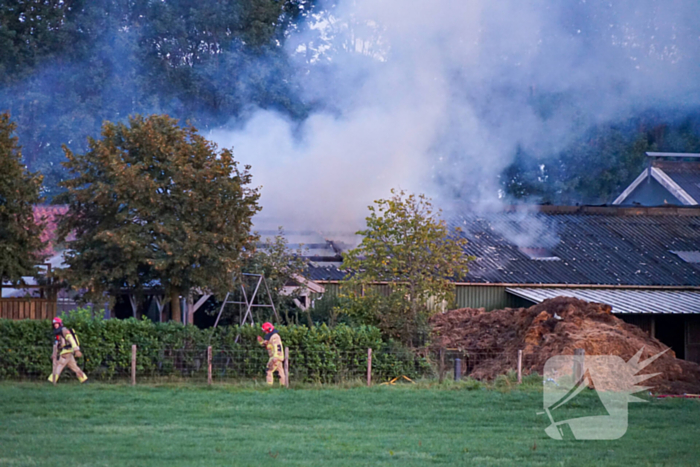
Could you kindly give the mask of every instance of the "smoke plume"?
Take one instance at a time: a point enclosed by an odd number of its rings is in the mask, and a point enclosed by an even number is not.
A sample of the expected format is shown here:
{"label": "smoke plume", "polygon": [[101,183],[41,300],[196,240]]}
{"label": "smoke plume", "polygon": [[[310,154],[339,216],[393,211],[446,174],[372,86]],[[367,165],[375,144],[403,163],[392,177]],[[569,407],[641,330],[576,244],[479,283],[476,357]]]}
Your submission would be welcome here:
{"label": "smoke plume", "polygon": [[650,108],[669,113],[697,107],[699,100],[700,31],[695,24],[700,13],[699,2],[645,0],[556,2],[538,1],[397,1],[349,0],[317,10],[286,43],[296,64],[305,99],[315,110],[300,124],[272,111],[258,111],[242,126],[214,131],[210,136],[222,146],[233,146],[239,159],[251,164],[257,183],[262,184],[263,219],[269,218],[290,227],[299,225],[348,230],[358,228],[369,204],[378,197],[387,197],[391,187],[424,192],[448,209],[454,201],[479,208],[503,202],[497,179],[519,149],[547,160],[595,124],[623,119]]}

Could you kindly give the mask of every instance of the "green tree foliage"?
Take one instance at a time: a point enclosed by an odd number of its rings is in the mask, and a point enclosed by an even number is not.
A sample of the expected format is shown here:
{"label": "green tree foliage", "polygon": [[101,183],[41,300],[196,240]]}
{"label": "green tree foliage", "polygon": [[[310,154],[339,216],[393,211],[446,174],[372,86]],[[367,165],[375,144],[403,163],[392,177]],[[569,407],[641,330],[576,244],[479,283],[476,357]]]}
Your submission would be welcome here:
{"label": "green tree foliage", "polygon": [[63,239],[73,231],[77,239],[70,244],[71,250],[65,258],[71,269],[65,270],[65,277],[73,287],[87,289],[89,298],[100,298],[105,291],[114,294],[126,288],[141,293],[145,287],[157,280],[170,296],[174,320],[180,321],[179,295],[187,296],[192,288],[224,292],[230,288],[231,274],[243,264],[245,256],[252,251],[256,237],[250,233],[252,216],[258,211],[259,190],[251,187],[250,166],[241,169],[229,149],[218,151],[216,146],[199,135],[194,126],[180,127],[175,120],[165,116],[154,115],[146,118],[139,116],[130,118],[128,125],[105,122],[100,140],[89,139],[89,152],[79,156],[65,148],[68,161],[64,164],[75,177],[62,183],[68,192],[61,199],[70,205],[70,213],[61,220],[59,232]]}
{"label": "green tree foliage", "polygon": [[273,238],[267,238],[247,260],[243,270],[248,273],[263,274],[270,291],[276,309],[284,314],[287,324],[291,322],[289,314],[290,309],[296,308],[293,300],[297,295],[285,296],[281,293],[285,284],[294,282],[296,277],[303,276],[306,267],[301,248],[295,251],[288,248],[288,242],[284,234],[284,230],[280,227],[277,235]]}
{"label": "green tree foliage", "polygon": [[11,121],[9,113],[2,113],[0,117],[0,281],[19,282],[22,276],[34,275],[35,265],[43,260],[40,253],[45,245],[40,238],[43,226],[36,223],[33,214],[33,206],[41,201],[40,193],[42,181],[42,176],[29,172],[22,163],[21,148],[18,144],[18,139],[14,134],[16,124]]}
{"label": "green tree foliage", "polygon": [[67,44],[66,40],[66,31],[62,28],[71,12],[70,4],[75,2],[67,2],[54,0],[42,1],[3,2],[0,6],[0,48],[3,52],[0,56],[0,83],[4,84],[13,82],[23,77],[46,58],[63,51]]}
{"label": "green tree foliage", "polygon": [[0,8],[0,109],[9,109],[19,125],[26,166],[45,175],[46,196],[51,197],[59,192],[58,183],[67,176],[60,163],[64,157],[60,146],[65,143],[75,152],[86,152],[85,137],[98,134],[103,121],[125,122],[128,115],[162,113],[192,121],[200,128],[223,125],[253,106],[278,109],[294,116],[304,115],[306,107],[297,96],[297,85],[284,48],[285,38],[303,16],[311,12],[315,0],[178,0],[139,2],[132,0],[14,1]]}
{"label": "green tree foliage", "polygon": [[[446,224],[433,209],[431,202],[425,195],[407,194],[403,191],[392,190],[392,198],[376,200],[374,206],[369,206],[370,214],[366,219],[367,228],[356,233],[364,238],[358,247],[347,252],[343,261],[343,268],[351,272],[345,294],[347,300],[345,312],[358,318],[380,326],[384,332],[407,343],[412,343],[418,334],[426,328],[428,316],[444,302],[453,302],[454,279],[463,277],[468,272],[467,263],[474,258],[464,254],[465,239],[458,232],[450,232]],[[381,282],[387,282],[388,288],[379,288],[372,285]]]}

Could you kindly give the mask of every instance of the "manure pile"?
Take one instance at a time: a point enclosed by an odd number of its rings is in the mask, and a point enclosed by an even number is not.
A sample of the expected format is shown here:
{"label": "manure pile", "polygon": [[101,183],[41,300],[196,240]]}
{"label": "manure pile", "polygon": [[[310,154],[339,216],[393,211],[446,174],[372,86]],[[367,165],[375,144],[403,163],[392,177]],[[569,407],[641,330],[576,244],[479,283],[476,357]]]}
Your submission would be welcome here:
{"label": "manure pile", "polygon": [[567,297],[557,297],[528,308],[496,310],[487,312],[483,309],[457,309],[436,315],[431,318],[433,348],[458,349],[469,353],[471,376],[478,379],[491,379],[517,367],[517,351],[523,349],[523,373],[537,372],[542,375],[545,362],[551,357],[557,355],[573,355],[575,349],[584,349],[586,355],[617,355],[627,362],[643,347],[642,361],[665,350],[664,354],[640,372],[641,374],[662,373],[640,384],[653,387],[651,392],[667,394],[700,394],[700,365],[676,358],[675,353],[664,344],[648,335],[639,327],[627,323],[612,315],[610,306]]}

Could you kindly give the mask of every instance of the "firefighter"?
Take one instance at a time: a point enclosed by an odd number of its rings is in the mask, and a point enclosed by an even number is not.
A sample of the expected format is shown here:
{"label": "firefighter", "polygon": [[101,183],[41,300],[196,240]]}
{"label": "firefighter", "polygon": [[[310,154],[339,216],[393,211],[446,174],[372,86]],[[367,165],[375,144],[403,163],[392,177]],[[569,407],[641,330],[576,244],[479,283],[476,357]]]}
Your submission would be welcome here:
{"label": "firefighter", "polygon": [[63,326],[62,318],[55,317],[52,323],[55,338],[54,345],[54,350],[52,358],[53,364],[53,370],[48,379],[51,382],[56,382],[61,373],[66,366],[74,372],[81,383],[84,383],[88,378],[82,370],[78,366],[74,357],[82,357],[78,340],[73,330]]}
{"label": "firefighter", "polygon": [[269,355],[269,360],[267,366],[266,380],[268,385],[272,385],[274,380],[273,372],[277,371],[279,376],[281,386],[286,386],[286,376],[284,369],[284,351],[281,339],[277,331],[271,323],[265,322],[262,326],[262,330],[266,333],[264,337],[258,336],[258,342],[262,345],[266,347]]}

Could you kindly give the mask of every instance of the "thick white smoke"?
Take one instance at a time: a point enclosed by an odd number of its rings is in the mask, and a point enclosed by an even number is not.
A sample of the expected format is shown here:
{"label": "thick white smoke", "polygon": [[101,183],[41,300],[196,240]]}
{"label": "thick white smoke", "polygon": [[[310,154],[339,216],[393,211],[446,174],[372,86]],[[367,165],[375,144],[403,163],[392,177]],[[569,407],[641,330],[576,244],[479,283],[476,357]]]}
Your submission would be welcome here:
{"label": "thick white smoke", "polygon": [[560,150],[594,124],[620,119],[649,108],[669,109],[699,105],[700,32],[695,24],[700,8],[697,1],[668,2],[653,0],[555,2],[547,1],[465,1],[349,0],[311,15],[306,25],[288,40],[288,48],[299,64],[299,78],[306,100],[317,109],[300,125],[272,111],[256,111],[242,128],[212,132],[211,136],[220,146],[233,147],[238,159],[253,166],[254,181],[262,186],[263,218],[289,228],[310,227],[325,230],[356,230],[374,198],[389,196],[391,187],[429,193],[445,208],[453,198],[484,206],[501,201],[497,179],[519,148],[542,157]]}

